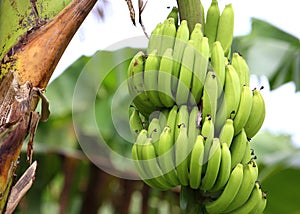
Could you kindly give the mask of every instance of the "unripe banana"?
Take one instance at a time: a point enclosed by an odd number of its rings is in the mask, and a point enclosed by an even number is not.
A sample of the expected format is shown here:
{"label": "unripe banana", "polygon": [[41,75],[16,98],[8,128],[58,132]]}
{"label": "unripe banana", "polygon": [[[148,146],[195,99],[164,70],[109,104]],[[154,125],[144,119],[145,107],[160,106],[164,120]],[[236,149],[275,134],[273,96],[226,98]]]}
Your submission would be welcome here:
{"label": "unripe banana", "polygon": [[211,146],[213,141],[214,135],[214,125],[212,119],[210,115],[208,115],[205,119],[202,126],[201,130],[201,134],[204,138],[205,139],[204,156],[204,164],[206,164],[208,160],[208,156],[210,149]]}
{"label": "unripe banana", "polygon": [[225,70],[225,81],[224,94],[223,99],[217,113],[215,125],[216,125],[216,130],[220,130],[223,125],[228,118],[233,118],[238,108],[240,100],[241,90],[239,79],[239,78],[235,70],[232,65],[226,65]]}
{"label": "unripe banana", "polygon": [[165,53],[165,51],[169,48],[173,49],[174,44],[175,40],[176,32],[176,27],[174,22],[174,18],[169,18],[164,21],[163,26],[162,35],[161,46],[159,50],[159,54],[161,55]]}
{"label": "unripe banana", "polygon": [[231,166],[232,168],[237,164],[242,162],[245,152],[247,145],[248,140],[247,139],[246,133],[244,129],[242,129],[242,130],[239,134],[234,137],[232,143],[230,147],[232,164]]}
{"label": "unripe banana", "polygon": [[191,153],[189,169],[190,175],[190,187],[194,189],[198,189],[200,185],[201,181],[202,168],[203,164],[204,150],[204,139],[202,135],[198,135],[196,138],[196,140],[193,148]]}
{"label": "unripe banana", "polygon": [[158,114],[158,117],[161,129],[164,129],[162,128],[166,127],[167,123],[167,119],[169,114],[169,110],[168,109],[164,109],[160,111],[158,111],[159,116]]}
{"label": "unripe banana", "polygon": [[231,212],[236,209],[240,207],[247,201],[250,196],[254,186],[257,179],[258,174],[257,173],[255,167],[252,162],[247,163],[249,164],[244,165],[243,178],[243,180],[240,188],[236,196],[232,202],[230,204],[226,210],[226,212],[230,213]]}
{"label": "unripe banana", "polygon": [[218,24],[216,40],[220,42],[224,50],[225,55],[228,56],[230,53],[231,46],[233,37],[234,27],[234,12],[231,4],[227,4],[229,5],[226,5],[220,16]]}
{"label": "unripe banana", "polygon": [[262,125],[265,117],[265,103],[263,98],[259,90],[255,89],[253,92],[253,98],[251,112],[246,124],[244,128],[248,138],[251,138],[258,132]]}
{"label": "unripe banana", "polygon": [[171,107],[174,105],[174,101],[171,89],[172,72],[173,68],[173,50],[169,47],[164,53],[161,59],[159,72],[158,75],[158,90],[159,98],[162,104],[166,107]]}
{"label": "unripe banana", "polygon": [[188,145],[191,149],[192,148],[198,135],[200,134],[200,128],[201,116],[199,110],[197,106],[194,106],[190,112],[189,115],[188,133],[188,140],[189,138]]}
{"label": "unripe banana", "polygon": [[188,108],[186,105],[181,105],[183,106],[180,106],[178,111],[176,119],[175,136],[175,140],[177,139],[180,132],[180,126],[183,124],[186,128],[188,130],[189,119],[189,115]]}
{"label": "unripe banana", "polygon": [[149,40],[147,49],[147,53],[149,54],[155,49],[160,49],[162,37],[163,25],[162,23],[158,23],[154,29],[151,33]]}
{"label": "unripe banana", "polygon": [[176,104],[179,105],[186,105],[188,102],[190,91],[192,80],[193,73],[193,69],[195,57],[195,49],[193,45],[194,41],[189,39],[188,43],[185,48],[184,51],[181,63],[180,71],[179,76],[177,87],[176,96]]}
{"label": "unripe banana", "polygon": [[231,170],[231,154],[228,146],[227,143],[221,143],[221,160],[220,167],[218,175],[216,182],[214,186],[211,190],[212,192],[216,192],[221,190],[226,184],[230,176]]}
{"label": "unripe banana", "polygon": [[178,23],[179,19],[178,14],[178,8],[177,7],[173,7],[170,13],[168,14],[167,19],[169,18],[173,18],[174,19],[174,23],[177,30],[178,27]]}
{"label": "unripe banana", "polygon": [[238,109],[233,120],[234,129],[235,135],[238,134],[245,125],[250,115],[252,106],[252,100],[253,102],[252,95],[252,91],[249,86],[244,85],[242,88],[240,101]]}
{"label": "unripe banana", "polygon": [[203,39],[202,25],[200,23],[196,23],[193,30],[190,35],[190,40],[193,40],[194,41],[194,45],[196,48],[197,49],[199,48],[202,37]]}
{"label": "unripe banana", "polygon": [[263,192],[262,195],[262,197],[260,201],[254,209],[254,214],[262,214],[265,208],[267,203],[266,195],[267,194]]}
{"label": "unripe banana", "polygon": [[176,35],[175,41],[173,54],[174,62],[173,72],[172,85],[172,90],[173,94],[176,94],[178,81],[179,77],[180,70],[182,58],[183,56],[185,47],[189,39],[190,34],[189,32],[188,25],[186,20],[182,20],[180,25],[178,28]]}
{"label": "unripe banana", "polygon": [[233,120],[231,119],[227,119],[226,122],[222,128],[219,135],[220,142],[223,143],[223,142],[227,143],[227,144],[229,148],[231,144],[234,136],[234,131]]}
{"label": "unripe banana", "polygon": [[204,89],[202,99],[202,119],[203,119],[208,115],[210,115],[214,123],[216,116],[217,107],[218,93],[218,87],[217,78],[214,71],[209,71],[207,74],[206,79],[204,85]]}
{"label": "unripe banana", "polygon": [[177,113],[178,109],[177,105],[174,105],[170,111],[168,117],[167,121],[166,126],[170,127],[171,135],[173,139],[174,137],[174,141],[176,140],[175,135],[175,131],[177,128],[176,119],[177,121]]}
{"label": "unripe banana", "polygon": [[221,147],[220,143],[219,138],[214,138],[209,153],[208,161],[204,177],[202,179],[200,189],[206,191],[208,191],[212,189],[216,181],[218,174],[220,166],[221,160]]}
{"label": "unripe banana", "polygon": [[133,108],[133,110],[129,118],[129,123],[131,132],[135,139],[136,139],[136,138],[141,130],[144,128],[143,125],[142,121],[139,115],[139,111],[135,108]]}
{"label": "unripe banana", "polygon": [[234,198],[238,192],[242,182],[243,178],[243,165],[238,163],[232,171],[228,181],[223,191],[219,197],[215,200],[207,203],[205,206],[207,213],[211,214],[222,213],[234,199]]}
{"label": "unripe banana", "polygon": [[176,140],[175,149],[175,159],[177,175],[181,185],[186,186],[189,184],[189,177],[188,168],[189,170],[188,160],[190,152],[189,150],[188,152],[187,141],[188,143],[187,129],[186,125],[182,124],[181,124],[179,129],[180,129],[178,137]]}
{"label": "unripe banana", "polygon": [[252,213],[254,213],[256,211],[256,207],[260,202],[263,196],[262,197],[262,192],[259,184],[257,183],[255,183],[255,187],[254,185],[253,189],[249,198],[242,206],[235,210],[230,213],[235,214]]}
{"label": "unripe banana", "polygon": [[155,151],[159,150],[158,149],[158,143],[157,143],[159,139],[162,129],[160,125],[160,122],[158,118],[153,118],[150,122],[148,128],[148,137],[151,138],[155,148]]}
{"label": "unripe banana", "polygon": [[217,41],[212,44],[211,57],[211,64],[217,77],[218,85],[218,97],[220,97],[223,91],[225,80],[225,65],[224,51],[219,41]]}
{"label": "unripe banana", "polygon": [[243,158],[241,162],[244,164],[247,164],[248,163],[253,159],[252,154],[253,151],[252,150],[250,147],[250,142],[248,141],[247,140],[245,152]]}
{"label": "unripe banana", "polygon": [[206,16],[206,22],[204,26],[204,34],[208,39],[210,49],[212,48],[212,44],[216,41],[217,36],[217,32],[220,15],[220,12],[217,0],[212,0],[210,7],[208,9]]}
{"label": "unripe banana", "polygon": [[145,63],[144,78],[144,86],[150,101],[157,107],[162,107],[164,106],[161,102],[159,98],[158,87],[158,74],[160,66],[160,58],[158,55],[158,50],[154,49],[148,56]]}
{"label": "unripe banana", "polygon": [[245,86],[243,85],[249,86],[250,80],[250,73],[249,68],[246,61],[245,60],[240,54],[236,52],[237,53],[233,53],[231,65],[232,64],[233,68],[234,67],[238,74],[240,80],[241,86]]}

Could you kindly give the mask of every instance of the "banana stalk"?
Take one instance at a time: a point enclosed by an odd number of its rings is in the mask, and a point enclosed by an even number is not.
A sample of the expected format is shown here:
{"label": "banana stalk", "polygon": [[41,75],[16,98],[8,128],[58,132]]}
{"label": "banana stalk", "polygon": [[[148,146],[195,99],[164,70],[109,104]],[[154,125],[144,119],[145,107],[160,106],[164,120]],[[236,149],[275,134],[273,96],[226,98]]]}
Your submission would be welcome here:
{"label": "banana stalk", "polygon": [[[18,163],[18,159],[24,139],[29,135],[28,149],[27,153],[28,161],[31,162],[33,138],[39,120],[46,121],[49,114],[47,99],[43,96],[43,92],[58,62],[67,46],[75,33],[85,18],[96,2],[96,0],[74,0],[56,15],[53,19],[46,21],[40,17],[36,9],[36,1],[30,1],[32,11],[36,16],[35,24],[21,36],[19,38],[17,44],[13,45],[6,53],[0,63],[1,74],[0,78],[0,196],[0,206],[1,214],[6,204],[6,210],[12,210],[19,201],[11,201],[8,205],[7,200],[11,200],[10,193],[14,173]],[[42,115],[36,112],[34,112],[40,98],[42,101]],[[24,196],[27,191],[19,191],[20,196],[12,195],[17,198]],[[37,4],[41,3],[38,0]],[[23,190],[26,190],[24,185]]]}

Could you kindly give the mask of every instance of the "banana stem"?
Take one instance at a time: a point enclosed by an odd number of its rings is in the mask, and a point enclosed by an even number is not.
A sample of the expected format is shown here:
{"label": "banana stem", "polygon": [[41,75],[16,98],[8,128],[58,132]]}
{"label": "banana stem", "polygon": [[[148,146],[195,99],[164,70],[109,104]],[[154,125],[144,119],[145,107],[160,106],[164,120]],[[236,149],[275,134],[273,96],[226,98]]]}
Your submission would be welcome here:
{"label": "banana stem", "polygon": [[202,20],[202,16],[201,5],[201,1],[199,0],[177,0],[177,3],[179,11],[180,16],[180,20],[186,20],[188,21],[188,25],[190,32],[192,31],[196,23],[199,23],[203,25]]}

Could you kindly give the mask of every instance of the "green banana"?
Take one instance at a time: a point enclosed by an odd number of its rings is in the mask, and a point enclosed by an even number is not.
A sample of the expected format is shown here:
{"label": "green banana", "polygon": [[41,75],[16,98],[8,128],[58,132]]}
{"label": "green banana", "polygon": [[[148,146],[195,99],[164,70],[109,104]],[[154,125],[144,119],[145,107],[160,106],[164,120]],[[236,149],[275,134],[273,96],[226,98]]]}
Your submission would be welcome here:
{"label": "green banana", "polygon": [[211,64],[215,73],[217,77],[218,85],[218,97],[220,97],[223,91],[225,80],[225,65],[224,51],[219,41],[217,41],[212,44],[211,57]]}
{"label": "green banana", "polygon": [[231,170],[231,154],[228,146],[227,143],[221,143],[221,160],[220,167],[218,175],[216,182],[213,187],[210,191],[215,192],[217,192],[221,190],[226,184],[230,176]]}
{"label": "green banana", "polygon": [[266,193],[262,192],[262,197],[257,205],[254,210],[254,214],[262,214],[266,206],[267,201],[266,197]]}
{"label": "green banana", "polygon": [[218,85],[216,76],[215,72],[211,71],[208,71],[205,81],[204,85],[204,89],[202,99],[202,119],[203,119],[208,115],[210,115],[214,123],[216,117],[217,107],[218,93],[217,95],[218,89]]}
{"label": "green banana", "polygon": [[255,89],[253,92],[253,98],[251,112],[249,117],[246,123],[244,128],[248,138],[250,139],[258,132],[262,125],[264,121],[265,115],[265,103],[263,98],[259,90]]}
{"label": "green banana", "polygon": [[158,50],[154,49],[148,56],[145,63],[144,74],[144,86],[150,101],[157,107],[162,107],[164,106],[161,102],[159,98],[158,87],[158,74],[160,66],[160,58],[158,55]]}
{"label": "green banana", "polygon": [[209,48],[208,41],[207,37],[202,37],[201,41],[200,39],[199,47],[196,47],[195,53],[195,57],[193,70],[193,74],[191,88],[191,96],[193,97],[190,97],[189,102],[191,105],[196,105],[200,102],[206,77],[207,70],[209,61]]}
{"label": "green banana", "polygon": [[203,37],[202,26],[200,23],[196,23],[193,30],[190,35],[190,40],[193,40],[194,41],[194,45],[196,49],[199,49],[200,45],[200,43]]}
{"label": "green banana", "polygon": [[147,53],[149,54],[155,49],[160,49],[162,37],[163,25],[162,23],[158,23],[154,29],[151,33],[149,40],[147,49]]}
{"label": "green banana", "polygon": [[167,126],[163,129],[163,130],[160,136],[160,138],[158,144],[158,153],[157,151],[158,160],[161,170],[165,177],[173,187],[174,187],[180,184],[175,170],[175,164],[174,166],[175,160],[174,142],[174,138],[172,135],[171,128]]}
{"label": "green banana", "polygon": [[201,134],[204,138],[205,139],[204,152],[204,164],[206,164],[208,160],[208,155],[213,141],[214,135],[214,125],[212,119],[210,115],[207,115],[205,119],[202,126],[201,130]]}
{"label": "green banana", "polygon": [[161,59],[160,66],[158,74],[158,90],[159,98],[162,104],[166,107],[171,107],[174,105],[174,101],[171,89],[172,72],[173,68],[173,50],[169,47],[163,54],[162,58]]}
{"label": "green banana", "polygon": [[218,24],[216,40],[220,42],[224,50],[225,55],[228,56],[230,53],[231,46],[233,37],[234,29],[234,12],[232,6],[232,4],[227,4],[229,5],[226,5],[220,16]]}
{"label": "green banana", "polygon": [[188,151],[187,142],[188,142],[187,129],[186,125],[182,124],[181,124],[179,128],[180,129],[178,137],[176,140],[175,149],[175,159],[177,175],[181,185],[186,186],[189,184],[189,175],[188,168],[189,170],[188,161],[188,157],[190,152]]}
{"label": "green banana", "polygon": [[232,163],[231,167],[233,168],[236,164],[241,163],[243,159],[247,145],[248,140],[247,139],[246,133],[244,129],[242,129],[242,130],[239,134],[234,137],[232,143],[230,147]]}
{"label": "green banana", "polygon": [[213,201],[207,202],[205,206],[207,213],[211,214],[220,213],[224,211],[234,199],[234,198],[237,194],[241,185],[243,178],[243,165],[241,164],[237,164],[231,173],[227,183],[224,189],[221,194],[217,199]]}
{"label": "green banana", "polygon": [[166,126],[170,127],[171,135],[175,142],[176,139],[175,136],[175,131],[177,128],[176,119],[177,121],[177,113],[178,109],[177,105],[174,105],[170,111],[167,119]]}
{"label": "green banana", "polygon": [[234,131],[233,120],[231,119],[227,119],[225,124],[223,126],[220,132],[219,137],[221,143],[225,142],[225,144],[226,142],[229,148],[231,144],[234,136]]}
{"label": "green banana", "polygon": [[158,117],[161,129],[162,129],[166,126],[167,120],[169,114],[169,110],[168,109],[164,109],[160,111],[157,112],[159,113]]}
{"label": "green banana", "polygon": [[133,108],[133,110],[129,118],[129,123],[131,132],[135,139],[136,139],[136,138],[141,130],[144,128],[143,125],[143,123],[140,117],[139,112],[136,108]]}
{"label": "green banana", "polygon": [[242,88],[240,101],[238,109],[233,119],[233,122],[235,135],[237,135],[246,124],[251,112],[253,98],[252,100],[252,91],[249,86],[244,85]]}
{"label": "green banana", "polygon": [[191,153],[189,169],[190,176],[189,180],[190,186],[192,189],[198,189],[200,185],[201,181],[202,167],[203,163],[204,149],[204,139],[202,135],[198,135],[195,142],[194,146]]}
{"label": "green banana", "polygon": [[253,188],[253,189],[249,198],[242,206],[235,210],[230,213],[235,214],[240,214],[249,213],[253,213],[256,211],[256,207],[260,202],[261,198],[263,197],[262,194],[261,188],[259,184],[257,183],[256,182]]}
{"label": "green banana", "polygon": [[159,139],[160,135],[162,131],[162,129],[160,125],[160,122],[158,118],[153,118],[150,122],[148,128],[148,137],[151,138],[155,148],[156,153],[158,149],[158,143],[157,143]]}
{"label": "green banana", "polygon": [[250,162],[244,166],[243,176],[243,180],[240,188],[237,194],[234,199],[230,204],[225,211],[229,213],[238,208],[242,206],[247,200],[250,196],[258,176],[256,169],[254,167],[252,162]]}
{"label": "green banana", "polygon": [[234,53],[233,54],[231,63],[233,67],[234,67],[238,74],[242,88],[244,85],[249,86],[250,82],[250,73],[249,68],[246,61],[245,60],[239,53],[236,52]]}
{"label": "green banana", "polygon": [[189,115],[188,133],[189,142],[188,140],[188,142],[189,148],[193,147],[193,143],[194,144],[197,137],[200,133],[200,122],[201,115],[199,115],[199,110],[197,106],[194,106],[190,112]]}
{"label": "green banana", "polygon": [[176,27],[174,22],[174,18],[168,18],[164,21],[163,26],[162,33],[161,46],[159,50],[159,55],[163,55],[168,48],[169,48],[173,49],[175,40],[176,32]]}
{"label": "green banana", "polygon": [[178,8],[177,7],[173,7],[170,13],[168,14],[167,19],[169,18],[173,18],[174,19],[174,23],[177,30],[178,27],[178,23],[179,19],[178,14]]}
{"label": "green banana", "polygon": [[186,128],[188,130],[189,119],[189,115],[188,108],[186,105],[181,105],[183,106],[180,106],[177,114],[176,121],[175,134],[174,132],[175,136],[175,141],[178,137],[180,132],[180,126],[183,124]]}
{"label": "green banana", "polygon": [[179,105],[184,105],[188,103],[188,102],[190,91],[192,81],[193,71],[193,67],[195,58],[195,49],[193,45],[194,41],[193,40],[189,40],[184,50],[183,56],[182,58],[181,65],[178,82],[177,86],[176,97],[176,104]]}
{"label": "green banana", "polygon": [[173,54],[174,62],[173,70],[172,87],[172,91],[176,96],[177,87],[179,76],[182,58],[183,56],[185,47],[189,39],[190,35],[188,25],[186,20],[182,20],[180,25],[178,28],[176,35],[175,41]]}
{"label": "green banana", "polygon": [[208,161],[204,177],[202,179],[200,189],[206,191],[210,191],[213,187],[217,179],[221,161],[221,147],[220,143],[219,138],[213,138],[213,142],[210,149],[209,154]]}
{"label": "green banana", "polygon": [[206,18],[206,22],[204,26],[204,34],[208,39],[210,49],[212,49],[212,44],[216,41],[217,35],[218,25],[220,17],[220,11],[217,0],[212,0],[211,4],[207,11]]}
{"label": "green banana", "polygon": [[232,65],[226,65],[225,70],[225,79],[224,94],[223,99],[217,113],[215,125],[217,130],[221,130],[220,129],[228,118],[233,118],[237,111],[239,105],[241,92],[239,78],[236,71],[235,70]]}

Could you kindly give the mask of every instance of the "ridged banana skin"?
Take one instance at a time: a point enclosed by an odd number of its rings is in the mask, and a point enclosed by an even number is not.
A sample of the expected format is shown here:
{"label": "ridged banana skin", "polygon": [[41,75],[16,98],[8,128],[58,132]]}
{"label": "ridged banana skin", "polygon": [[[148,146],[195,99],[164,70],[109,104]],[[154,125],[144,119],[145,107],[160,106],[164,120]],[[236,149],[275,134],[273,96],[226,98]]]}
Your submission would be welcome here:
{"label": "ridged banana skin", "polygon": [[212,119],[210,115],[208,115],[205,119],[202,126],[201,130],[201,134],[204,138],[205,139],[204,154],[204,164],[205,164],[204,168],[205,168],[208,161],[209,153],[213,141],[214,135],[214,125]]}
{"label": "ridged banana skin", "polygon": [[233,54],[231,63],[233,67],[234,67],[238,74],[240,80],[241,86],[242,88],[244,85],[249,86],[250,82],[250,73],[248,65],[246,61],[239,53],[236,52],[234,53]]}
{"label": "ridged banana skin", "polygon": [[217,130],[221,130],[220,129],[228,118],[233,118],[237,111],[239,105],[241,93],[241,90],[239,78],[236,71],[235,70],[232,65],[226,65],[225,70],[225,78],[224,95],[223,99],[217,113],[217,118],[215,123],[216,127]]}
{"label": "ridged banana skin", "polygon": [[177,176],[179,180],[181,185],[186,186],[188,186],[189,182],[189,175],[188,168],[189,170],[188,159],[189,153],[187,145],[188,144],[187,127],[183,124],[181,125],[180,126],[180,130],[177,140],[176,138],[175,151],[175,160],[176,166]]}
{"label": "ridged banana skin", "polygon": [[210,70],[207,74],[206,79],[204,85],[202,100],[202,118],[204,118],[208,115],[210,115],[214,123],[215,121],[217,109],[218,91],[218,85],[216,76],[215,72],[211,71]]}
{"label": "ridged banana skin", "polygon": [[200,189],[206,191],[210,191],[213,187],[217,179],[219,171],[221,160],[221,145],[219,139],[220,138],[214,138],[213,141],[212,145],[210,149],[209,154],[208,161],[204,177],[202,179]]}
{"label": "ridged banana skin", "polygon": [[234,12],[232,6],[232,4],[227,4],[229,5],[226,5],[220,16],[218,24],[216,41],[220,41],[220,42],[224,50],[225,56],[228,56],[230,52],[232,42],[233,38],[234,26]]}
{"label": "ridged banana skin", "polygon": [[147,53],[149,54],[155,49],[160,49],[162,36],[160,35],[162,35],[163,25],[162,23],[158,23],[154,29],[151,33],[149,40],[147,49]]}
{"label": "ridged banana skin", "polygon": [[218,84],[218,97],[220,97],[223,91],[225,80],[225,65],[224,51],[219,41],[217,41],[212,44],[211,57],[211,64],[215,73],[216,73]]}
{"label": "ridged banana skin", "polygon": [[256,170],[254,167],[252,162],[248,163],[249,164],[244,165],[243,178],[243,180],[240,188],[239,191],[234,199],[225,211],[229,213],[236,209],[240,207],[247,201],[250,196],[253,189],[255,185],[255,183],[257,179],[258,173],[257,175]]}
{"label": "ridged banana skin", "polygon": [[175,133],[173,134],[175,134],[174,138],[175,136],[175,142],[178,137],[180,132],[180,126],[182,125],[186,126],[187,131],[188,130],[189,118],[189,113],[187,105],[184,105],[180,106],[177,114],[176,121]]}
{"label": "ridged banana skin", "polygon": [[173,54],[174,62],[173,72],[172,85],[172,91],[176,96],[177,87],[179,76],[181,64],[182,59],[185,47],[186,46],[188,41],[189,41],[190,34],[187,22],[186,20],[182,20],[180,25],[178,28],[176,35],[175,41]]}
{"label": "ridged banana skin", "polygon": [[246,124],[244,128],[246,132],[248,138],[251,139],[259,130],[263,124],[265,117],[266,112],[265,107],[265,103],[263,98],[259,90],[255,89],[253,92],[253,98],[251,112]]}
{"label": "ridged banana skin", "polygon": [[184,50],[183,56],[182,58],[179,76],[177,87],[176,96],[176,104],[179,105],[184,105],[188,104],[188,100],[189,98],[192,81],[193,72],[193,68],[195,59],[195,53],[194,42],[193,40],[189,40]]}
{"label": "ridged banana skin", "polygon": [[255,209],[258,204],[259,204],[262,197],[262,192],[259,184],[257,183],[255,183],[255,185],[253,188],[253,189],[249,198],[242,206],[235,210],[229,213],[236,214],[243,214],[247,213],[251,214],[255,213]]}
{"label": "ridged banana skin", "polygon": [[134,108],[129,118],[129,122],[130,128],[132,135],[133,137],[134,135],[134,139],[136,139],[140,131],[144,128],[143,125],[142,121],[139,115],[139,111],[135,108]]}
{"label": "ridged banana skin", "polygon": [[200,102],[206,77],[209,60],[209,48],[208,41],[207,37],[203,37],[200,41],[199,45],[195,45],[196,49],[195,52],[195,58],[194,62],[193,75],[191,89],[191,96],[193,96],[189,98],[190,102],[189,100],[190,105],[196,105]]}
{"label": "ridged banana skin", "polygon": [[207,203],[205,206],[207,213],[211,214],[222,213],[234,199],[234,198],[238,192],[242,182],[243,178],[243,165],[238,163],[232,171],[228,181],[223,191],[219,197],[215,200]]}
{"label": "ridged banana skin", "polygon": [[235,136],[230,147],[232,164],[232,168],[237,164],[242,162],[247,145],[248,140],[246,134],[243,128],[242,130],[239,134]]}
{"label": "ridged banana skin", "polygon": [[162,104],[166,107],[171,107],[175,104],[171,89],[171,85],[173,66],[173,50],[169,47],[164,53],[161,59],[159,71],[158,76],[158,90],[159,98]]}
{"label": "ridged banana skin", "polygon": [[207,11],[206,18],[206,22],[204,26],[204,34],[208,39],[210,48],[212,48],[212,44],[216,41],[217,36],[217,32],[220,15],[220,11],[217,0],[212,0],[211,4]]}
{"label": "ridged banana skin", "polygon": [[164,175],[164,176],[173,187],[174,187],[180,184],[177,175],[175,168],[175,153],[174,138],[172,135],[171,128],[167,126],[163,129],[163,130],[160,136],[160,138],[158,144],[158,150],[157,154],[158,160],[161,170]]}
{"label": "ridged banana skin", "polygon": [[161,102],[159,98],[158,87],[158,74],[160,66],[160,58],[158,55],[158,50],[154,49],[148,56],[145,63],[144,76],[144,86],[150,101],[157,107],[162,107],[164,106]]}
{"label": "ridged banana skin", "polygon": [[252,91],[249,86],[244,85],[242,88],[240,101],[238,109],[234,117],[233,122],[235,135],[237,135],[246,124],[251,112],[253,98],[252,100]]}
{"label": "ridged banana skin", "polygon": [[225,144],[226,142],[229,148],[231,144],[234,136],[234,131],[233,120],[231,119],[227,119],[225,124],[223,126],[220,132],[219,137],[221,143],[225,142]]}
{"label": "ridged banana skin", "polygon": [[159,54],[161,55],[169,48],[173,49],[175,40],[176,32],[176,27],[174,22],[174,18],[168,18],[164,21],[163,26],[162,35],[161,46],[159,50]]}
{"label": "ridged banana skin", "polygon": [[203,37],[202,26],[200,23],[196,23],[193,30],[190,35],[190,40],[193,40],[194,42],[195,48],[198,49],[200,45],[200,43]]}
{"label": "ridged banana skin", "polygon": [[220,167],[217,179],[215,185],[214,183],[214,187],[209,191],[216,192],[217,192],[224,188],[230,176],[231,170],[231,154],[228,146],[227,143],[221,143],[221,160]]}
{"label": "ridged banana skin", "polygon": [[203,161],[204,153],[204,139],[202,135],[198,135],[196,138],[196,140],[193,148],[191,153],[189,169],[190,176],[189,181],[190,187],[193,189],[198,189],[200,185],[201,181]]}

